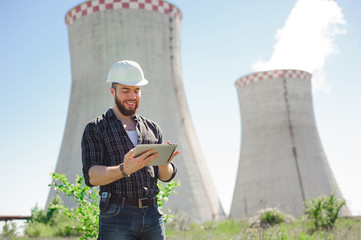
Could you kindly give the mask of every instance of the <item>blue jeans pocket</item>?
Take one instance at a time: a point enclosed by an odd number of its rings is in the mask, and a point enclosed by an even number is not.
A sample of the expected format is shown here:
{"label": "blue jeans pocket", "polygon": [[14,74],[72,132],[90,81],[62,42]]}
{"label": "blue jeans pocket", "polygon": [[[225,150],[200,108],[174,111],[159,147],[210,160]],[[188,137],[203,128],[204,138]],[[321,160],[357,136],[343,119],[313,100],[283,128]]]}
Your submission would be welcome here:
{"label": "blue jeans pocket", "polygon": [[158,216],[163,216],[163,214],[162,210],[158,207],[156,207],[157,211],[157,213],[160,215]]}
{"label": "blue jeans pocket", "polygon": [[100,211],[100,217],[103,218],[109,218],[117,216],[120,212],[121,210],[121,206],[117,204],[112,204],[112,202],[109,206],[109,208],[105,211]]}

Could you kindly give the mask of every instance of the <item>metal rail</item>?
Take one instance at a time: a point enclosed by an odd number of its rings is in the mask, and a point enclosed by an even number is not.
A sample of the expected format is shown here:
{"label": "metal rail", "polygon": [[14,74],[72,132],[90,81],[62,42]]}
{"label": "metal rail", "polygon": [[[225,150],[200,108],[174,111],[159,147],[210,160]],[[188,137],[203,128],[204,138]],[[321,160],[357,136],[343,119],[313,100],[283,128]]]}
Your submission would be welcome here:
{"label": "metal rail", "polygon": [[19,220],[27,220],[31,217],[29,216],[0,216],[0,221],[4,221]]}

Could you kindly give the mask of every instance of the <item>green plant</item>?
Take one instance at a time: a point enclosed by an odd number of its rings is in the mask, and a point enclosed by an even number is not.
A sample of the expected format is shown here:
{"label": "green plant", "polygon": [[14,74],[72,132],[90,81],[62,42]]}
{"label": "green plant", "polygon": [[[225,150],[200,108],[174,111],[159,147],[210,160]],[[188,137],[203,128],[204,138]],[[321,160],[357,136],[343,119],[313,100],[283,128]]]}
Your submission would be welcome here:
{"label": "green plant", "polygon": [[329,240],[344,239],[361,239],[361,217],[343,218],[339,218],[336,222],[334,228],[330,231],[319,231],[312,233],[309,232],[310,220],[303,216],[291,221],[287,220],[287,214],[285,214],[285,221],[272,227],[265,229],[258,226],[254,227],[249,227],[249,221],[245,220],[238,220],[230,219],[222,221],[209,221],[201,223],[192,223],[188,224],[187,228],[182,229],[174,228],[166,228],[167,239],[172,240],[194,240],[192,239],[203,240],[235,239],[244,240],[292,240],[318,240],[325,239]]}
{"label": "green plant", "polygon": [[330,196],[321,196],[313,199],[306,202],[306,209],[305,211],[308,218],[312,221],[313,225],[312,231],[317,231],[321,229],[326,230],[332,229],[338,217],[339,212],[341,208],[345,205],[345,200],[341,200],[336,197],[334,193],[331,193]]}
{"label": "green plant", "polygon": [[25,228],[25,232],[26,236],[33,237],[33,238],[46,237],[52,237],[54,236],[54,232],[52,226],[49,226],[51,225],[44,223],[40,222],[38,223],[34,223],[30,224]]}
{"label": "green plant", "polygon": [[70,219],[76,221],[72,226],[66,226],[67,230],[64,234],[68,234],[75,230],[81,234],[81,239],[96,238],[98,233],[98,220],[99,211],[98,204],[99,198],[98,191],[94,188],[89,187],[84,184],[84,180],[83,176],[77,176],[74,184],[70,184],[68,180],[64,174],[52,173],[52,177],[55,183],[48,185],[54,187],[58,194],[59,191],[68,196],[72,197],[76,200],[77,204],[77,208],[68,208],[61,204],[51,204],[50,209],[56,210],[54,209],[60,210]]}
{"label": "green plant", "polygon": [[[34,208],[31,209],[31,215],[29,219],[28,218],[27,223],[31,224],[42,223],[47,224],[54,225],[54,221],[55,221],[59,214],[59,212],[57,209],[49,208],[47,212],[45,210],[41,209],[38,208],[37,203]],[[53,205],[61,204],[61,199],[59,196],[55,196],[57,197],[53,198],[50,204]]]}
{"label": "green plant", "polygon": [[[171,194],[176,193],[175,188],[180,186],[180,183],[173,180],[171,181],[166,183],[162,183],[158,182],[159,193],[157,195],[157,201],[159,209],[162,211],[163,206],[165,202],[168,202],[169,197]],[[167,213],[163,213],[163,220],[165,223],[172,219],[174,216],[168,212],[170,212],[168,209]]]}
{"label": "green plant", "polygon": [[277,229],[274,229],[277,231],[271,231],[271,229],[267,229],[264,233],[264,239],[267,240],[286,240],[293,239],[289,237],[286,229],[281,227],[278,227],[277,225]]}
{"label": "green plant", "polygon": [[[73,221],[69,221],[68,217],[64,215],[64,213],[61,209],[53,208],[49,207],[46,211],[42,209],[39,209],[37,205],[31,210],[31,217],[27,220],[25,228],[25,232],[26,236],[31,237],[53,237],[58,236],[60,237],[77,236],[80,234],[69,226],[73,226],[77,224]],[[56,196],[49,205],[62,205],[61,197]]]}
{"label": "green plant", "polygon": [[49,219],[48,219],[47,215],[44,210],[40,209],[39,208],[37,204],[36,204],[34,208],[31,209],[31,215],[27,222],[32,224],[35,223],[48,223]]}
{"label": "green plant", "polygon": [[5,222],[5,224],[4,224],[1,236],[8,238],[15,237],[16,235],[16,224],[13,222]]}
{"label": "green plant", "polygon": [[267,211],[261,214],[260,219],[260,226],[264,228],[265,228],[279,224],[283,222],[284,222],[285,216],[281,212],[274,210],[269,210],[271,211]]}

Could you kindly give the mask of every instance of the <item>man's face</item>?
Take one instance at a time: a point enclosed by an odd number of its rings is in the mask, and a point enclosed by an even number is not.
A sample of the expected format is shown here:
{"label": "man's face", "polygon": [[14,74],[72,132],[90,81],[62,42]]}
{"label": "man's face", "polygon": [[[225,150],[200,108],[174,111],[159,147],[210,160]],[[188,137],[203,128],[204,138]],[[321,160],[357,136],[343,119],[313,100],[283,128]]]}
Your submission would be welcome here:
{"label": "man's face", "polygon": [[140,101],[141,91],[139,86],[129,86],[121,84],[117,84],[114,93],[115,103],[119,111],[125,116],[131,116],[135,114],[136,113],[139,106]]}

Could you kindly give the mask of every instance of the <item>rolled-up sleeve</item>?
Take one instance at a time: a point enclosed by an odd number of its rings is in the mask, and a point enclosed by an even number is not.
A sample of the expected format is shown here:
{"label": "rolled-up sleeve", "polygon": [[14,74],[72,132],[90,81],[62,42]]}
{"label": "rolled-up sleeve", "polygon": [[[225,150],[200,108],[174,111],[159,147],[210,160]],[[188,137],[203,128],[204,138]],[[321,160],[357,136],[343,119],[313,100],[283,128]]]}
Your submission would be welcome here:
{"label": "rolled-up sleeve", "polygon": [[172,162],[170,162],[171,165],[173,169],[173,173],[172,175],[168,180],[164,181],[163,180],[159,178],[159,171],[158,167],[155,167],[155,171],[157,178],[163,182],[170,182],[175,176],[177,172],[177,169],[174,163]]}
{"label": "rolled-up sleeve", "polygon": [[85,182],[86,185],[91,187],[94,186],[90,183],[89,174],[89,169],[96,165],[102,165],[102,161],[104,154],[104,146],[101,139],[101,135],[96,125],[92,122],[87,124],[84,131],[81,143],[82,155],[82,163],[83,167],[82,169]]}

